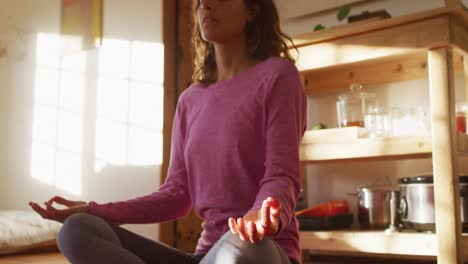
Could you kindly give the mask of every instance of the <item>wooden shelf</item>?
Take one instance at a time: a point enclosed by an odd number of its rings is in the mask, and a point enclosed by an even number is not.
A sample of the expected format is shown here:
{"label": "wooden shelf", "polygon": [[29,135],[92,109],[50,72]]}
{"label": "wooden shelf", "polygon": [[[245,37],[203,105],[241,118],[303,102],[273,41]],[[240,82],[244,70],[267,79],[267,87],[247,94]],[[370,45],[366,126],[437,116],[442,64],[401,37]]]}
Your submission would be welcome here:
{"label": "wooden shelf", "polygon": [[[454,133],[455,107],[455,75],[463,69],[466,77],[468,73],[468,13],[462,8],[458,0],[445,0],[445,7],[408,16],[371,22],[364,24],[351,24],[294,37],[299,46],[300,56],[297,65],[303,77],[307,94],[312,95],[332,94],[347,90],[350,83],[358,82],[364,85],[375,85],[403,80],[410,80],[427,78],[429,82],[430,108],[433,136],[379,138],[375,139],[363,138],[352,138],[335,142],[328,137],[303,139],[300,149],[300,158],[303,163],[334,162],[338,161],[368,159],[374,160],[389,159],[432,158],[435,190],[434,194],[437,234],[409,233],[405,232],[387,235],[382,231],[357,231],[301,232],[301,248],[324,252],[375,254],[423,256],[437,256],[438,263],[462,263],[468,254],[468,236],[460,231],[460,197],[458,193],[459,186],[454,179],[458,160],[467,150],[468,142],[456,138]],[[465,89],[465,99],[468,99],[468,85]],[[456,140],[457,150],[453,148]]]}
{"label": "wooden shelf", "polygon": [[403,16],[386,19],[370,21],[367,23],[357,22],[359,23],[350,23],[343,25],[333,27],[323,30],[310,32],[292,37],[296,46],[300,47],[318,43],[330,41],[341,38],[345,38],[350,36],[363,34],[371,32],[413,23],[438,17],[450,15],[457,18],[465,23],[468,23],[468,14],[459,8],[447,7],[443,7]]}
{"label": "wooden shelf", "polygon": [[[408,255],[419,256],[437,256],[438,249],[437,239],[436,235],[432,233],[398,232],[390,234],[386,234],[383,230],[373,231],[351,230],[341,230],[337,231],[300,231],[301,248],[307,250],[330,252],[351,253],[374,254]],[[465,260],[468,253],[468,235],[463,233],[463,247],[465,254]]]}
{"label": "wooden shelf", "polygon": [[380,138],[371,139],[369,138],[362,138],[353,140],[349,140],[345,142],[327,142],[319,143],[301,144],[300,149],[300,159],[304,162],[315,162],[335,160],[360,159],[389,159],[412,158],[424,158],[431,157],[432,151],[431,140],[431,136],[412,136],[410,137],[402,137]]}
{"label": "wooden shelf", "polygon": [[365,27],[349,24],[341,28],[319,31],[294,38],[308,44],[299,46],[299,57],[296,65],[299,69],[304,79],[306,91],[310,95],[337,93],[338,92],[347,91],[350,83],[360,83],[364,85],[376,85],[398,81],[428,78],[428,50],[446,46],[453,47],[457,54],[454,59],[454,68],[456,74],[463,72],[462,55],[466,54],[468,49],[468,40],[466,29],[468,21],[468,12],[463,12],[450,8],[442,8],[413,15],[371,22]]}
{"label": "wooden shelf", "polygon": [[[428,58],[426,50],[403,55],[393,55],[362,61],[341,64],[337,66],[333,66],[304,70],[301,71],[301,75],[304,80],[305,89],[307,94],[313,96],[317,95],[336,94],[349,91],[349,85],[352,83],[359,83],[366,86],[379,85],[395,82],[409,80],[428,79]],[[463,55],[457,52],[454,59],[454,68],[456,76],[464,74]]]}

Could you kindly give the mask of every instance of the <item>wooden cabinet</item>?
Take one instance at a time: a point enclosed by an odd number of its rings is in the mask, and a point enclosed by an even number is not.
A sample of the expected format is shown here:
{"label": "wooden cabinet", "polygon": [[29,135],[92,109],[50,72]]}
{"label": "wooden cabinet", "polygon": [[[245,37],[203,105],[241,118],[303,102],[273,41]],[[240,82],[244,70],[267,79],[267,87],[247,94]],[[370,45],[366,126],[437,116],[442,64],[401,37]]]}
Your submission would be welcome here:
{"label": "wooden cabinet", "polygon": [[351,254],[367,254],[371,253],[397,255],[437,256],[438,263],[462,263],[468,255],[468,236],[461,233],[460,212],[459,183],[457,175],[457,161],[460,156],[466,155],[466,149],[458,147],[460,142],[466,141],[466,135],[457,135],[455,128],[455,99],[454,78],[456,74],[464,74],[468,80],[468,14],[457,0],[446,1],[446,7],[407,16],[356,25],[351,24],[296,37],[301,57],[297,64],[303,76],[307,93],[312,96],[322,94],[343,92],[350,83],[356,82],[366,85],[384,84],[400,80],[429,78],[430,107],[432,126],[432,135],[425,137],[407,137],[380,139],[359,139],[337,144],[326,142],[303,143],[299,151],[304,166],[311,166],[315,163],[359,159],[373,160],[388,159],[427,158],[432,156],[436,214],[436,234],[404,232],[388,235],[381,231],[356,231],[345,230],[339,231],[301,232],[301,248],[317,251]]}

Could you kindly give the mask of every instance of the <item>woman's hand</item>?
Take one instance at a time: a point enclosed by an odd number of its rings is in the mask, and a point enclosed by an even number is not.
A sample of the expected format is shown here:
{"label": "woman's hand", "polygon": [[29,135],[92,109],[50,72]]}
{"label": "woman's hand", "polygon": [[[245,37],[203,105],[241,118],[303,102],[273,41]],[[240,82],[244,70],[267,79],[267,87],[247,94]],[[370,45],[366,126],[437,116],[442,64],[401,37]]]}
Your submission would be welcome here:
{"label": "woman's hand", "polygon": [[[66,199],[59,196],[55,196],[48,201],[44,203],[46,208],[43,208],[38,204],[34,202],[29,202],[29,204],[32,208],[35,211],[45,219],[57,221],[63,223],[67,217],[71,215],[77,213],[89,211],[89,207],[88,203],[81,201],[71,201]],[[54,202],[63,205],[67,207],[66,209],[56,209],[53,205]]]}
{"label": "woman's hand", "polygon": [[272,236],[276,234],[279,228],[280,222],[279,216],[281,211],[281,205],[278,200],[271,197],[264,200],[261,209],[250,212],[242,218],[235,219],[231,217],[228,221],[230,229],[233,234],[238,234],[241,240],[246,241],[248,240],[255,244],[262,240],[266,236]]}

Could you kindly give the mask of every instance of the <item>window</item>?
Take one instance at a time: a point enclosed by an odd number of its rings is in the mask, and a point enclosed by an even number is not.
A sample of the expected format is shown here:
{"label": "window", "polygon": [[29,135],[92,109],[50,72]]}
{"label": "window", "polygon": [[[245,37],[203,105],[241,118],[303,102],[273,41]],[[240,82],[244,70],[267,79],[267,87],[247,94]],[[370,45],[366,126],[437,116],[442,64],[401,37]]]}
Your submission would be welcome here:
{"label": "window", "polygon": [[85,89],[85,82],[86,58],[84,53],[78,53],[64,57],[60,57],[60,40],[58,35],[40,33],[37,37],[36,62],[33,120],[33,140],[31,154],[31,176],[45,183],[54,185],[74,194],[79,194],[81,190],[82,156],[83,124]]}
{"label": "window", "polygon": [[[83,171],[90,172],[83,160],[94,160],[94,172],[98,172],[107,165],[129,166],[153,166],[162,164],[163,100],[163,79],[164,51],[162,43],[156,43],[109,39],[104,39],[102,47],[94,52],[78,52],[62,55],[63,49],[60,35],[40,33],[37,38],[36,70],[33,117],[33,140],[31,154],[31,177],[76,195],[81,195],[81,184]],[[82,42],[77,39],[71,41],[67,39],[67,45]],[[88,153],[94,153],[92,157],[87,157]]]}
{"label": "window", "polygon": [[96,138],[95,151],[96,157],[95,170],[97,171],[108,163],[133,166],[147,166],[162,163],[163,102],[163,70],[164,52],[162,44],[145,42],[105,39],[99,57],[97,97]]}

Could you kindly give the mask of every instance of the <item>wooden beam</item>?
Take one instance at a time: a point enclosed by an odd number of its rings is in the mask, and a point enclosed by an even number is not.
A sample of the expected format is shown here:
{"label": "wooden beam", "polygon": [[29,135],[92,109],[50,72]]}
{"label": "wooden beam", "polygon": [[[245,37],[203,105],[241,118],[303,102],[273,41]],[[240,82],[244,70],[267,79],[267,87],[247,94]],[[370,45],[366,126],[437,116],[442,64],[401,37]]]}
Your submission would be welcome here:
{"label": "wooden beam", "polygon": [[[175,108],[176,75],[176,22],[177,16],[176,1],[172,0],[165,0],[162,2],[163,8],[163,33],[164,55],[164,100],[163,151],[163,161],[160,174],[161,176],[160,183],[163,184],[166,178],[170,159],[171,140],[173,120]],[[169,222],[159,224],[159,241],[168,245],[174,246],[174,238],[175,226],[174,222]]]}
{"label": "wooden beam", "polygon": [[450,20],[450,40],[451,44],[457,48],[462,54],[468,54],[468,29],[466,24],[460,19],[456,17],[451,17]]}
{"label": "wooden beam", "polygon": [[465,83],[464,88],[464,95],[465,101],[467,101],[468,103],[468,54],[464,54],[463,56],[463,60],[464,78]]}
{"label": "wooden beam", "polygon": [[457,161],[455,155],[456,144],[455,123],[455,97],[453,59],[453,52],[452,48],[446,47],[428,51],[430,96],[432,127],[434,190],[436,225],[436,234],[438,238],[438,263],[463,263],[463,254],[461,232],[459,181],[456,171]]}
{"label": "wooden beam", "polygon": [[449,15],[433,18],[429,20],[400,25],[399,26],[366,33],[341,39],[332,40],[325,43],[319,43],[313,44],[299,48],[300,57],[297,63],[298,68],[302,71],[355,62],[363,61],[387,56],[404,55],[415,53],[426,50],[429,48],[441,47],[449,45]]}
{"label": "wooden beam", "polygon": [[[464,95],[464,101],[468,103],[468,53],[465,53],[462,57],[462,64],[464,76],[464,85],[463,89]],[[465,133],[461,132],[457,132],[457,142],[459,154],[460,153],[468,154],[468,135]]]}
{"label": "wooden beam", "polygon": [[[177,60],[177,98],[189,87],[192,82],[193,64],[192,41],[193,24],[192,7],[193,1],[178,0],[179,3],[178,8],[178,36],[177,49],[178,53]],[[186,252],[193,252],[195,249],[202,230],[201,225],[201,219],[196,214],[194,210],[191,210],[189,214],[176,222],[175,247]]]}
{"label": "wooden beam", "polygon": [[[164,104],[163,161],[161,177],[161,184],[166,180],[170,159],[170,150],[173,119],[178,99],[182,93],[191,83],[191,78],[193,70],[193,60],[191,42],[193,21],[192,20],[192,1],[170,0],[164,0],[163,4],[164,16],[164,24],[163,29],[165,53],[165,76],[164,87],[165,91]],[[183,219],[172,222],[160,223],[160,241],[184,251],[193,252],[201,232],[201,220],[193,210]]]}

